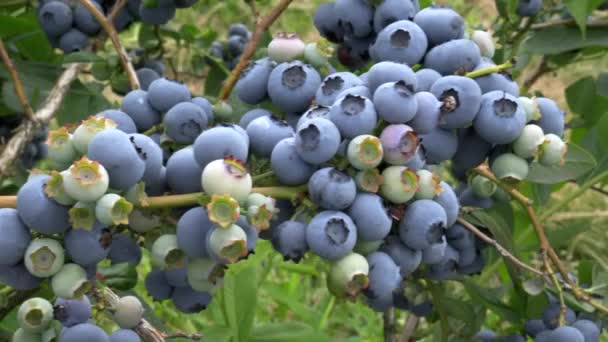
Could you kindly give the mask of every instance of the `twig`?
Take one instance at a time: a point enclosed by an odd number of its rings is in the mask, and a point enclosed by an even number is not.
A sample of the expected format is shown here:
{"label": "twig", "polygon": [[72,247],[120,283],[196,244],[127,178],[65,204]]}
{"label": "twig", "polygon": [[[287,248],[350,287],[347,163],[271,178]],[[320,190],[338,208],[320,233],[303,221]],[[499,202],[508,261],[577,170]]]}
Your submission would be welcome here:
{"label": "twig", "polygon": [[[574,19],[558,19],[560,20],[555,20],[542,23],[538,23],[531,26],[531,30],[540,30],[553,27],[564,26],[573,26],[577,24]],[[587,21],[586,26],[589,27],[608,27],[608,20],[599,20],[595,20]]]}
{"label": "twig", "polygon": [[415,332],[420,319],[419,317],[415,315],[410,313],[404,326],[404,329],[402,333],[399,338],[399,342],[409,342],[413,336]]}
{"label": "twig", "polygon": [[460,217],[457,220],[460,224],[477,236],[480,239],[484,242],[494,247],[500,255],[512,262],[515,265],[529,272],[533,273],[542,277],[544,274],[543,272],[526,264],[520,260],[511,253],[505,248],[497,242],[497,241],[486,235],[471,223]]}
{"label": "twig", "polygon": [[113,22],[115,18],[121,10],[127,3],[129,1],[125,0],[118,0],[114,5],[111,10],[107,17],[108,21],[112,23],[114,23]]}
{"label": "twig", "polygon": [[395,320],[395,315],[394,308],[388,308],[383,314],[383,325],[384,341],[387,342],[394,342]]}
{"label": "twig", "polygon": [[558,294],[558,298],[560,305],[560,312],[558,318],[558,325],[561,326],[565,324],[566,306],[564,299],[563,291],[560,285],[559,281],[557,277],[553,271],[546,255],[543,255],[542,258],[544,267],[551,280],[555,287]]}
{"label": "twig", "polygon": [[35,120],[34,114],[33,110],[28,101],[17,71],[15,66],[9,56],[3,41],[0,37],[0,56],[3,62],[7,68],[11,76],[17,96],[24,110],[26,117],[30,120]]}
{"label": "twig", "polygon": [[[608,196],[608,190],[604,190],[602,187],[596,186],[591,186],[590,189],[598,193],[603,195]],[[578,183],[574,180],[570,180],[569,183],[576,184]]]}
{"label": "twig", "polygon": [[[26,120],[21,123],[16,132],[6,145],[0,157],[0,177],[4,176],[7,172],[9,168],[17,158],[25,146],[32,138],[39,127],[47,124],[51,119],[60,106],[69,89],[70,85],[77,77],[80,68],[80,64],[71,64],[61,75],[47,97],[34,116],[34,120]],[[7,207],[16,207],[16,202],[12,205],[4,199],[0,199],[0,205],[7,204]]]}
{"label": "twig", "polygon": [[165,339],[167,340],[171,339],[180,338],[187,339],[191,340],[196,341],[200,340],[202,337],[202,335],[197,333],[193,334],[188,334],[180,332],[169,335],[166,335]]}
{"label": "twig", "polygon": [[136,73],[125,49],[122,45],[115,29],[111,21],[108,20],[101,11],[100,11],[92,4],[91,0],[80,0],[78,1],[91,12],[100,24],[110,39],[121,61],[124,70],[128,78],[132,90],[139,89],[140,85]]}
{"label": "twig", "polygon": [[526,90],[526,91],[532,87],[538,80],[542,76],[549,71],[550,71],[550,69],[547,64],[547,60],[545,56],[543,56],[540,62],[534,71],[529,74],[523,81],[522,84],[522,88]]}
{"label": "twig", "polygon": [[257,46],[263,36],[263,34],[290,4],[294,0],[282,0],[266,17],[261,20],[257,20],[255,30],[250,41],[242,54],[238,64],[236,66],[231,73],[229,77],[225,82],[221,90],[218,100],[221,101],[225,101],[229,97],[241,74],[247,66],[249,61],[254,54]]}

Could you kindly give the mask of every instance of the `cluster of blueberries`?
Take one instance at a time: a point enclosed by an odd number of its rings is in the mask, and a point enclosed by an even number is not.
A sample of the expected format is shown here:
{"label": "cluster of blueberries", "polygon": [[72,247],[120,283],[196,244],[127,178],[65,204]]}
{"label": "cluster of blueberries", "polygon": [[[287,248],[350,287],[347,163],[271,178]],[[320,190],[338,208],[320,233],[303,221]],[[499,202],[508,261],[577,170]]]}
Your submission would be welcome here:
{"label": "cluster of blueberries", "polygon": [[237,65],[244,50],[251,38],[252,34],[245,24],[233,24],[229,26],[228,34],[228,38],[226,42],[215,41],[212,43],[208,51],[211,56],[223,61],[226,66],[230,69],[232,69]]}
{"label": "cluster of blueberries", "polygon": [[[38,9],[38,19],[42,29],[53,46],[59,48],[67,53],[83,50],[88,45],[89,39],[102,31],[102,27],[89,9],[79,2],[74,3],[66,0],[42,0]],[[190,8],[199,0],[159,0],[153,6],[139,0],[128,0],[124,7],[118,11],[113,20],[114,27],[119,32],[127,28],[130,24],[139,20],[144,23],[155,25],[165,24],[175,16],[177,8]],[[116,2],[115,0],[94,0],[90,2],[102,13],[107,16],[111,11]]]}

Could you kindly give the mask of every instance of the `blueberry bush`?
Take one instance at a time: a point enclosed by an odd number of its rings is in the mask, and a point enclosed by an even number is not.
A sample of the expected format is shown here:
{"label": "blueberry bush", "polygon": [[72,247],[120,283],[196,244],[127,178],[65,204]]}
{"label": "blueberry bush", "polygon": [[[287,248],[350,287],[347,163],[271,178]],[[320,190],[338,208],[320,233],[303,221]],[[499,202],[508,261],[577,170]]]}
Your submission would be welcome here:
{"label": "blueberry bush", "polygon": [[608,239],[606,235],[608,164],[608,6],[607,0],[480,0],[476,1],[374,0],[39,0],[7,0],[0,7],[0,341],[118,342],[205,341],[605,341],[608,310]]}

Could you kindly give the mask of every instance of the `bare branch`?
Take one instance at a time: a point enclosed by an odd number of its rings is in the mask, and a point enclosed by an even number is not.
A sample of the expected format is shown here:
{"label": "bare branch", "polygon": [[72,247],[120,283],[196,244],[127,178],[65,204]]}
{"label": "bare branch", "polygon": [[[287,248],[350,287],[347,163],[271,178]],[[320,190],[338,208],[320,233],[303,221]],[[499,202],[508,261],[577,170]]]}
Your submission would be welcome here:
{"label": "bare branch", "polygon": [[24,110],[26,117],[30,120],[34,120],[34,113],[32,108],[29,103],[16,69],[10,58],[6,49],[4,43],[0,37],[0,56],[3,62],[6,66],[8,70],[13,81],[14,86],[18,99]]}
{"label": "bare branch", "polygon": [[[0,157],[0,177],[5,175],[10,167],[22,151],[25,146],[32,138],[35,134],[38,128],[47,124],[51,119],[60,106],[72,83],[77,77],[80,68],[80,64],[71,64],[62,74],[38,111],[34,114],[34,120],[26,120],[21,123],[16,132],[6,145]],[[7,204],[7,207],[13,207],[8,202],[4,203],[4,199],[0,199],[1,204]]]}
{"label": "bare branch", "polygon": [[415,332],[418,325],[420,319],[419,317],[415,315],[410,313],[405,324],[404,329],[402,333],[399,338],[399,342],[410,342]]}
{"label": "bare branch", "polygon": [[113,22],[115,18],[121,10],[127,3],[127,0],[118,0],[114,5],[111,10],[107,17],[107,19],[108,21],[113,23]]}

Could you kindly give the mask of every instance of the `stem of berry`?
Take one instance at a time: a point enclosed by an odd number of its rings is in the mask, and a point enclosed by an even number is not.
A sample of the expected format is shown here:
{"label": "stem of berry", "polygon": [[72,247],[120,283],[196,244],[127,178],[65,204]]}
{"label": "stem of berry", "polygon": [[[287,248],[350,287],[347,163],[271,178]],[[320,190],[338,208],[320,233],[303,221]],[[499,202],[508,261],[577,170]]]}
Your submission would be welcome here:
{"label": "stem of berry", "polygon": [[514,61],[508,61],[504,63],[499,65],[498,65],[485,68],[470,72],[465,74],[466,77],[471,78],[475,78],[502,71],[503,70],[509,69],[513,67],[514,65]]}

